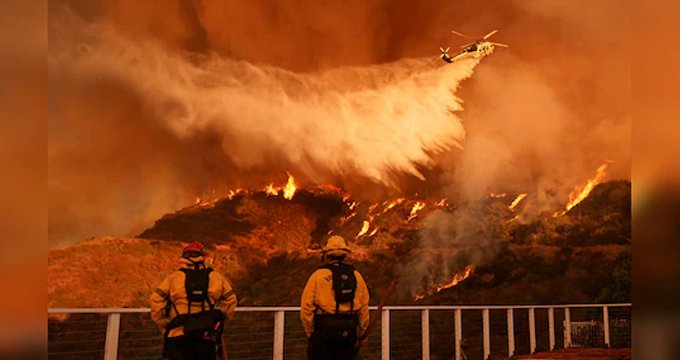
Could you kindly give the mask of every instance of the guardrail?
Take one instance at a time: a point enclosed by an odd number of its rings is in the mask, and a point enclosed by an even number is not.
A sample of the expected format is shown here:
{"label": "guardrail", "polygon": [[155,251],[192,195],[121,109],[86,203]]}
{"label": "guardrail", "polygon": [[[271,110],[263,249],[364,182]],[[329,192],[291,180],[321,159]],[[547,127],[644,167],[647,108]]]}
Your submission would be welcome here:
{"label": "guardrail", "polygon": [[[617,304],[577,304],[555,305],[525,305],[463,306],[459,305],[417,306],[388,306],[384,307],[381,314],[381,360],[390,360],[390,321],[392,312],[403,311],[420,311],[422,360],[430,360],[430,313],[438,311],[453,311],[454,333],[454,352],[456,360],[463,359],[462,345],[463,341],[462,311],[482,311],[482,337],[483,359],[488,359],[491,353],[490,310],[506,310],[507,326],[507,349],[509,357],[515,355],[515,327],[514,312],[520,309],[528,311],[529,342],[529,353],[536,353],[536,321],[535,310],[540,309],[547,309],[548,319],[548,333],[550,352],[556,348],[555,331],[555,309],[562,309],[564,316],[563,331],[564,329],[563,347],[567,348],[572,346],[570,309],[581,308],[590,308],[601,309],[605,348],[611,346],[609,308],[631,308],[631,303],[621,303]],[[48,314],[108,314],[105,343],[104,356],[105,360],[117,359],[121,314],[140,313],[146,313],[151,311],[147,308],[54,308],[48,310]],[[238,307],[236,312],[269,312],[274,313],[273,360],[284,360],[284,350],[285,312],[299,312],[299,307],[257,306],[259,307]],[[377,310],[374,306],[370,310]]]}

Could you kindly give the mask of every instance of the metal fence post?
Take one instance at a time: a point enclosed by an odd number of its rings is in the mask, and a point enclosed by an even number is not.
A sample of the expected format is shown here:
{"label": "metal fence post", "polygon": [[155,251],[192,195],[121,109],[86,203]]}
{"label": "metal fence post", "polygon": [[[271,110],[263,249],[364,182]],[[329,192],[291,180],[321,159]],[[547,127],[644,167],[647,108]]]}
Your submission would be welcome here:
{"label": "metal fence post", "polygon": [[422,342],[422,360],[430,360],[430,349],[429,316],[429,310],[425,309],[427,310],[422,310],[421,315],[421,320]]}
{"label": "metal fence post", "polygon": [[285,311],[279,310],[275,312],[274,323],[274,333],[273,356],[273,360],[284,360],[284,343],[285,321]]}
{"label": "metal fence post", "polygon": [[390,310],[386,310],[382,310],[381,329],[381,360],[390,360]]}
{"label": "metal fence post", "polygon": [[454,315],[454,323],[455,355],[455,360],[461,360],[461,353],[462,331],[462,313],[461,309],[456,309]]}
{"label": "metal fence post", "polygon": [[485,360],[489,359],[490,355],[490,339],[489,316],[489,309],[485,307],[482,311],[483,319],[483,359]]}
{"label": "metal fence post", "polygon": [[508,344],[508,357],[512,357],[514,355],[515,351],[514,325],[514,316],[512,308],[507,308],[507,322]]}
{"label": "metal fence post", "polygon": [[536,352],[536,341],[535,320],[535,310],[532,306],[532,308],[529,308],[529,322],[530,344],[530,354],[532,354]]}
{"label": "metal fence post", "polygon": [[551,307],[548,310],[548,316],[549,338],[549,350],[552,351],[555,349],[555,344],[554,313],[554,309],[555,308]]}
{"label": "metal fence post", "polygon": [[565,316],[564,325],[564,348],[569,348],[571,345],[571,325],[570,312],[569,307],[565,307],[564,310],[564,318]]}
{"label": "metal fence post", "polygon": [[603,317],[604,335],[604,339],[605,347],[609,348],[610,346],[610,338],[609,315],[608,306],[604,306],[603,309]]}
{"label": "metal fence post", "polygon": [[118,356],[118,348],[120,325],[120,313],[111,313],[108,315],[107,324],[105,346],[104,356],[104,360],[116,360]]}

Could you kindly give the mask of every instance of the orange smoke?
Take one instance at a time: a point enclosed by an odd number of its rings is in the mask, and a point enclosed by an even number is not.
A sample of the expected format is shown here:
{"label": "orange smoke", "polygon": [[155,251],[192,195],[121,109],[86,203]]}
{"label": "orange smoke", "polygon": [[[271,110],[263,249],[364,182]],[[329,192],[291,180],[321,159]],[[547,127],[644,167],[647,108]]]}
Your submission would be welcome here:
{"label": "orange smoke", "polygon": [[568,202],[565,206],[565,210],[558,211],[553,214],[553,217],[561,216],[565,214],[572,208],[578,204],[582,201],[588,196],[595,186],[599,184],[604,178],[606,174],[606,170],[612,162],[611,160],[605,160],[605,162],[597,169],[596,174],[592,179],[588,180],[586,184],[581,187],[577,187],[570,193]]}

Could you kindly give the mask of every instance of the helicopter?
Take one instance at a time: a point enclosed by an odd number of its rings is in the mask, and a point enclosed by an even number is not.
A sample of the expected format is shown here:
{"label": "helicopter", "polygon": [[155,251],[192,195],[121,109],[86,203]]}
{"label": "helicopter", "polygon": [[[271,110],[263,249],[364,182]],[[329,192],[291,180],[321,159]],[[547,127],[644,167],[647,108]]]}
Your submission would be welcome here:
{"label": "helicopter", "polygon": [[476,58],[480,58],[491,54],[496,46],[505,47],[509,47],[508,45],[500,43],[488,41],[486,40],[499,31],[495,29],[481,38],[476,40],[469,36],[454,30],[450,31],[454,34],[473,41],[472,42],[461,46],[462,51],[461,51],[453,57],[448,54],[449,48],[444,49],[440,47],[441,54],[440,55],[441,59],[448,63],[463,59],[472,57]]}

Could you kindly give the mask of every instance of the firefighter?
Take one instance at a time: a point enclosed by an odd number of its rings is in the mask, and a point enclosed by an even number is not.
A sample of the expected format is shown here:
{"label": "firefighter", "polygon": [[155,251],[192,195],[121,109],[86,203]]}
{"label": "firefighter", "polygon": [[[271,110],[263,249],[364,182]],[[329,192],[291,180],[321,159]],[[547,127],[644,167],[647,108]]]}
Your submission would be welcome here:
{"label": "firefighter", "polygon": [[163,356],[172,359],[215,359],[220,342],[222,329],[226,319],[232,319],[237,305],[237,298],[228,280],[220,274],[205,265],[206,249],[199,243],[191,243],[184,248],[180,260],[180,267],[163,280],[150,297],[152,319],[164,332],[164,341]]}
{"label": "firefighter", "polygon": [[308,339],[307,355],[309,360],[336,360],[357,359],[357,340],[368,329],[369,319],[369,293],[365,282],[361,274],[350,264],[344,261],[351,252],[343,238],[339,236],[331,236],[323,249],[322,261],[326,261],[310,277],[304,289],[301,300],[301,320]]}

